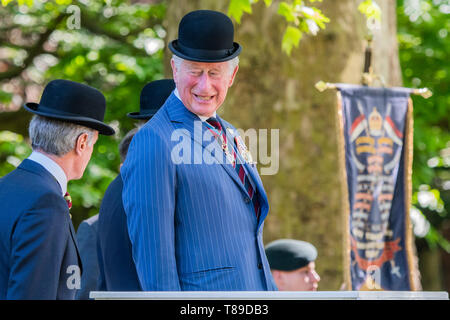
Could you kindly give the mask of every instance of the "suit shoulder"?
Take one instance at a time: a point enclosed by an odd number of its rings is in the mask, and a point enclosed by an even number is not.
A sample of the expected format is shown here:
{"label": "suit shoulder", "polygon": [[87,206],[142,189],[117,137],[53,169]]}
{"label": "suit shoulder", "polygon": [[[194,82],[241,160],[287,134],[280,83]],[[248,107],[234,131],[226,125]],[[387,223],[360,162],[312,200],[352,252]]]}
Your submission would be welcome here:
{"label": "suit shoulder", "polygon": [[170,146],[170,133],[169,126],[171,126],[170,122],[158,121],[154,122],[149,122],[142,127],[136,134],[133,139],[132,143],[129,150],[131,150],[131,147],[134,143],[135,147],[137,144],[140,148],[144,146],[148,146],[150,142],[153,148],[162,148]]}
{"label": "suit shoulder", "polygon": [[118,208],[122,206],[122,201],[123,181],[120,173],[110,184],[106,190],[100,206],[99,215],[99,224],[105,223],[106,221],[104,217],[108,217],[115,214],[113,211],[118,210]]}
{"label": "suit shoulder", "polygon": [[170,123],[170,120],[166,109],[169,107],[165,105],[150,119],[150,120],[145,123],[141,130],[149,130],[147,131],[157,132],[164,131]]}
{"label": "suit shoulder", "polygon": [[97,232],[97,227],[99,215],[97,214],[95,215],[82,221],[79,226],[77,232],[77,239],[79,240],[84,237],[91,233],[94,234]]}
{"label": "suit shoulder", "polygon": [[19,167],[0,179],[0,187],[5,186],[8,188],[13,187],[32,192],[36,192],[39,194],[43,192],[51,192],[60,193],[60,188],[58,182],[47,172],[43,173],[39,172],[35,172]]}
{"label": "suit shoulder", "polygon": [[82,221],[82,224],[87,224],[85,225],[91,226],[96,223],[97,223],[98,219],[98,214],[95,215],[89,218]]}
{"label": "suit shoulder", "polygon": [[104,194],[103,201],[101,202],[106,202],[115,201],[116,198],[120,195],[121,195],[123,187],[123,182],[120,172],[117,177],[110,183],[106,190]]}
{"label": "suit shoulder", "polygon": [[24,207],[47,206],[51,205],[56,206],[65,204],[60,188],[57,182],[46,178],[34,173],[18,168],[0,180],[0,202],[6,204],[10,207]]}
{"label": "suit shoulder", "polygon": [[119,173],[115,179],[110,183],[105,192],[104,197],[105,198],[106,196],[111,197],[115,197],[116,195],[121,193],[123,186],[123,181],[121,176],[120,173]]}

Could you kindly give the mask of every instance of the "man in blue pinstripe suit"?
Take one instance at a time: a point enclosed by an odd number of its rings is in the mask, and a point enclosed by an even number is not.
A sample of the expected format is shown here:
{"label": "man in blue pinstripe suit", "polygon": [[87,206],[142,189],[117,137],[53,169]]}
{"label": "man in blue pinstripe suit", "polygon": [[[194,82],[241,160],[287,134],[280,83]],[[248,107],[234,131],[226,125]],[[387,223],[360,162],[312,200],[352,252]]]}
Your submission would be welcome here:
{"label": "man in blue pinstripe suit", "polygon": [[242,47],[233,41],[234,30],[231,20],[223,14],[215,11],[200,10],[189,13],[181,21],[179,27],[179,38],[168,45],[174,55],[171,61],[176,88],[159,111],[135,136],[130,146],[127,158],[121,170],[124,185],[123,192],[123,201],[135,264],[142,289],[146,291],[201,291],[276,290],[264,249],[262,238],[263,223],[269,209],[267,197],[255,166],[249,162],[249,154],[233,126],[216,115],[216,111],[223,102],[238,70],[238,56]]}

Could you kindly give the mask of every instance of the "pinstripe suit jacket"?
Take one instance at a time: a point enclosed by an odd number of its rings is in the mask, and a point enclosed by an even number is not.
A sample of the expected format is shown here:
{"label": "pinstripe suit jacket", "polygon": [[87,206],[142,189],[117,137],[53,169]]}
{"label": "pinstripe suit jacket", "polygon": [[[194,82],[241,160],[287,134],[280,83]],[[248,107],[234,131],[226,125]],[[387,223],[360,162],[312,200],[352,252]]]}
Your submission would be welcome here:
{"label": "pinstripe suit jacket", "polygon": [[[255,185],[261,206],[260,220],[256,218],[252,204],[237,174],[231,165],[224,162],[224,154],[206,127],[195,114],[191,113],[176,96],[172,93],[158,113],[134,136],[121,172],[124,183],[123,201],[136,269],[143,291],[201,291],[276,290],[264,250],[262,239],[263,223],[269,209],[267,197],[260,178],[255,167],[245,163],[245,168]],[[221,119],[224,130],[234,127]]]}

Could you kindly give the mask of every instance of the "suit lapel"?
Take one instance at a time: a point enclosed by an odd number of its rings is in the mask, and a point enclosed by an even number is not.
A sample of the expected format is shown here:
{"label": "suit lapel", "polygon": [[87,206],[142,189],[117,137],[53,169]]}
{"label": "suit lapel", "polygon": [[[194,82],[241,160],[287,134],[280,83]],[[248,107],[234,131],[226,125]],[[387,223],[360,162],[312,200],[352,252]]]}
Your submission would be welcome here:
{"label": "suit lapel", "polygon": [[[177,129],[186,129],[180,131],[185,135],[192,139],[203,148],[211,152],[213,148],[212,147],[211,141],[204,141],[203,136],[208,129],[207,128],[196,115],[189,111],[177,97],[172,93],[166,101],[165,106],[169,118]],[[258,228],[260,227],[268,212],[268,199],[261,180],[257,171],[256,166],[243,161],[245,169],[250,176],[255,185],[257,191],[261,201],[261,213],[258,224]],[[237,175],[235,170],[232,165],[226,162],[224,153],[220,151],[220,154],[214,153],[214,156],[218,162],[244,193],[247,194],[247,191]],[[222,124],[223,129],[227,133],[227,138],[234,142],[234,138],[237,134],[236,130],[225,121],[218,117]],[[243,158],[238,153],[238,157]]]}
{"label": "suit lapel", "polygon": [[[267,215],[268,211],[268,200],[267,195],[263,186],[262,181],[257,171],[256,164],[252,164],[245,162],[241,154],[238,151],[237,153],[241,160],[245,169],[247,174],[249,175],[254,184],[254,186],[257,191],[257,193],[260,197],[261,214],[259,218],[259,223],[258,228]],[[221,120],[223,126],[227,133],[227,139],[232,139],[233,142],[235,138],[239,133],[225,121]]]}
{"label": "suit lapel", "polygon": [[185,129],[188,131],[180,130],[180,132],[194,140],[194,142],[200,145],[204,149],[208,150],[227,173],[232,178],[236,184],[243,192],[247,193],[243,185],[231,164],[227,163],[226,158],[223,152],[218,153],[211,151],[219,149],[213,147],[213,144],[218,142],[208,141],[204,138],[208,131],[207,127],[202,122],[196,115],[189,111],[177,97],[176,97],[173,92],[166,102],[167,112],[171,121],[172,121],[177,129]]}
{"label": "suit lapel", "polygon": [[68,221],[69,224],[70,234],[76,250],[77,255],[78,263],[80,269],[80,273],[82,273],[83,267],[82,269],[82,264],[81,257],[79,251],[78,244],[77,246],[76,234],[71,220]]}

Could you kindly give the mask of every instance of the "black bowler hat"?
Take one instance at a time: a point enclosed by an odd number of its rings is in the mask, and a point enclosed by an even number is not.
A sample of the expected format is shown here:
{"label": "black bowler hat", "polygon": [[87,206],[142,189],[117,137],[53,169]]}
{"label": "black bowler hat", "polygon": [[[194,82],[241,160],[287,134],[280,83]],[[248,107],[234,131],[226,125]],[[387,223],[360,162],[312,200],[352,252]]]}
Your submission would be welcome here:
{"label": "black bowler hat", "polygon": [[234,34],[234,28],[231,19],[223,13],[209,10],[198,10],[189,13],[184,16],[180,22],[178,33],[178,39],[169,43],[169,48],[175,55],[187,60],[201,62],[221,62],[229,60],[239,55],[242,49],[239,43],[233,42]]}
{"label": "black bowler hat", "polygon": [[293,239],[279,239],[268,244],[265,249],[266,255],[271,269],[283,271],[292,271],[306,266],[311,262],[316,260],[317,256],[317,250],[313,245],[307,242]]}
{"label": "black bowler hat", "polygon": [[80,125],[99,131],[100,134],[107,135],[112,135],[115,133],[114,129],[104,123],[103,122],[106,105],[105,99],[102,93],[93,87],[67,80],[58,79],[49,82],[45,88],[39,103],[26,103],[24,106],[25,109],[35,114],[46,117]]}
{"label": "black bowler hat", "polygon": [[131,112],[126,115],[129,117],[135,119],[140,119],[147,120],[151,118],[159,109],[165,102],[175,88],[175,82],[171,79],[164,79],[160,80],[153,81],[145,85],[141,92],[140,99],[140,112]]}

